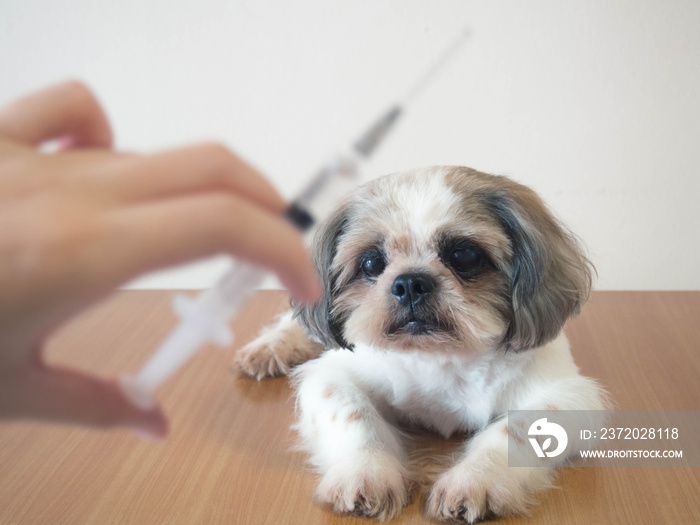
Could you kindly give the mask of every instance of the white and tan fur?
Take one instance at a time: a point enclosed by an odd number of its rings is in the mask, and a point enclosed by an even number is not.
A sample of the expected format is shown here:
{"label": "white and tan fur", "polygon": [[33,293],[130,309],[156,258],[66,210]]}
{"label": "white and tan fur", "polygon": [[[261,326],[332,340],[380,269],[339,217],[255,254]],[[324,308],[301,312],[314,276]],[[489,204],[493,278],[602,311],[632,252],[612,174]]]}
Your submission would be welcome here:
{"label": "white and tan fur", "polygon": [[552,216],[534,192],[510,180],[465,168],[437,167],[384,177],[361,187],[338,212],[321,226],[313,244],[316,263],[326,294],[316,305],[300,305],[237,354],[237,362],[242,371],[256,378],[291,372],[297,395],[298,420],[296,427],[311,463],[322,476],[315,496],[321,503],[331,505],[335,511],[388,520],[398,516],[409,500],[413,481],[420,476],[409,468],[406,428],[425,427],[446,437],[456,434],[470,435],[452,465],[439,476],[427,494],[426,512],[430,518],[471,522],[490,516],[526,512],[534,494],[552,485],[553,467],[508,467],[508,409],[600,410],[606,408],[604,391],[593,381],[580,375],[561,329],[568,318],[577,313],[591,290],[591,268],[576,241]]}

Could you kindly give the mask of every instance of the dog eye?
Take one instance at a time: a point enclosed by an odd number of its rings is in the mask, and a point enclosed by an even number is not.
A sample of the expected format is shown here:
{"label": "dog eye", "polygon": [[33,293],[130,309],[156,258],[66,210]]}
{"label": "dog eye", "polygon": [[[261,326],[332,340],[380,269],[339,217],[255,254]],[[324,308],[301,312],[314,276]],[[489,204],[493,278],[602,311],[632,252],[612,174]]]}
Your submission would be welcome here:
{"label": "dog eye", "polygon": [[374,249],[364,253],[360,260],[360,266],[364,275],[371,278],[379,276],[383,272],[386,267],[386,262],[382,253],[378,250]]}
{"label": "dog eye", "polygon": [[451,247],[446,253],[445,262],[457,272],[466,275],[472,275],[482,267],[484,260],[483,252],[477,247],[466,242],[459,242]]}

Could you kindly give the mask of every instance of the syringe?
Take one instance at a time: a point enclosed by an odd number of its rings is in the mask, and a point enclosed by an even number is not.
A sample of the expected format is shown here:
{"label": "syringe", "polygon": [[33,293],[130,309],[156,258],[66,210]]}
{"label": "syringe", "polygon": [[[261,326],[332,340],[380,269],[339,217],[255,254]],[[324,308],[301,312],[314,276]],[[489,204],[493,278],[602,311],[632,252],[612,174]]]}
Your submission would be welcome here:
{"label": "syringe", "polygon": [[[193,298],[177,294],[173,301],[174,308],[180,318],[180,323],[167,337],[136,375],[125,375],[120,378],[121,390],[136,407],[146,410],[156,407],[154,392],[206,343],[212,342],[221,346],[230,346],[234,338],[228,323],[257,289],[268,274],[266,269],[235,259],[232,266],[215,285]],[[439,57],[408,93],[403,104],[394,105],[365,131],[346,154],[337,156],[323,166],[297,198],[293,200],[284,216],[302,231],[306,231],[318,221],[327,216],[358,183],[360,163],[370,157],[397,121],[403,111],[403,107],[415,97],[454,54],[469,36],[466,30],[455,43]]]}

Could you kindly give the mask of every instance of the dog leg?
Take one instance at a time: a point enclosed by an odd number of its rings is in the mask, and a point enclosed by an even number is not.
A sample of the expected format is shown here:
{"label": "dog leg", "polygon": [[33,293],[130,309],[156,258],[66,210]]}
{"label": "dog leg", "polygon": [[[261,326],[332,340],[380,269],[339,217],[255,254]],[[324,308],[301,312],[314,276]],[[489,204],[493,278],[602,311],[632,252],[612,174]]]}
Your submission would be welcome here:
{"label": "dog leg", "polygon": [[335,512],[389,520],[397,517],[409,501],[409,477],[401,432],[380,413],[379,404],[368,390],[356,383],[348,372],[336,364],[340,351],[331,353],[299,367],[294,373],[297,389],[297,407],[299,418],[296,428],[302,440],[302,448],[310,454],[310,461],[322,475],[315,497],[319,503],[332,507]]}
{"label": "dog leg", "polygon": [[439,477],[432,489],[427,502],[427,515],[431,518],[443,521],[456,521],[470,523],[495,515],[521,514],[526,512],[534,493],[552,486],[555,469],[544,467],[508,467],[508,439],[507,416],[487,427],[474,437],[468,445],[461,459],[451,468]]}
{"label": "dog leg", "polygon": [[[508,467],[509,433],[513,436],[512,445],[532,454],[526,428],[510,428],[507,414],[494,421],[478,433],[467,443],[464,453],[454,466],[439,477],[432,489],[427,502],[427,513],[429,517],[444,521],[458,521],[472,523],[494,515],[526,514],[535,494],[552,486],[557,468],[567,462],[573,451],[591,447],[591,442],[579,442],[575,436],[569,436],[567,449],[551,466],[531,467]],[[515,409],[528,410],[582,410],[580,417],[593,421],[597,418],[598,411],[608,408],[604,392],[593,380],[580,376],[574,376],[554,383],[546,389],[541,389],[536,398]]]}
{"label": "dog leg", "polygon": [[268,377],[288,374],[293,367],[318,356],[324,350],[323,346],[309,339],[299,324],[293,319],[291,310],[279,316],[275,323],[264,329],[258,337],[240,349],[235,356],[233,366],[243,373],[259,380]]}

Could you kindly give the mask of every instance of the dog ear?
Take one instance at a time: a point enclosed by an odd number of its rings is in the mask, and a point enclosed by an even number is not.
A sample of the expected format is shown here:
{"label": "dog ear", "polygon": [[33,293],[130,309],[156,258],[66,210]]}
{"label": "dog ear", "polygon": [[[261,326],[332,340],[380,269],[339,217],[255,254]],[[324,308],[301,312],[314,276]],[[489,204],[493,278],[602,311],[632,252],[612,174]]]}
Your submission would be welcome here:
{"label": "dog ear", "polygon": [[330,217],[321,224],[314,237],[313,244],[313,260],[320,279],[323,292],[321,299],[313,304],[293,304],[295,317],[310,337],[328,348],[339,348],[351,349],[351,345],[346,342],[342,334],[343,321],[335,318],[332,314],[333,300],[336,292],[335,287],[337,276],[332,273],[331,266],[336,254],[338,241],[348,223],[349,205],[345,205],[338,210]]}
{"label": "dog ear", "polygon": [[508,180],[508,186],[503,189],[483,195],[483,201],[509,237],[512,251],[511,267],[505,270],[509,273],[511,309],[508,329],[505,339],[506,348],[514,350],[522,350],[540,346],[556,337],[569,317],[578,313],[588,297],[591,288],[593,267],[584,254],[575,236],[569,232],[553,217],[539,197],[527,187]]}

